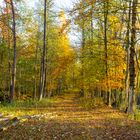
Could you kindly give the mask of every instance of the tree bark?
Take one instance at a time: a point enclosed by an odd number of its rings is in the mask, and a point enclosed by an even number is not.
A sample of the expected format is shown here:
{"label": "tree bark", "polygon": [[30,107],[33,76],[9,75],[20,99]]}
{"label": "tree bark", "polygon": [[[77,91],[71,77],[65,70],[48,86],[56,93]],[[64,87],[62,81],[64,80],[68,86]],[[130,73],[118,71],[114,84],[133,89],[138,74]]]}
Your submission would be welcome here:
{"label": "tree bark", "polygon": [[44,0],[44,31],[43,46],[43,52],[41,66],[41,70],[40,85],[40,89],[39,94],[40,92],[39,99],[40,100],[42,100],[43,96],[44,88],[45,80],[45,76],[46,62],[46,23],[47,23],[46,19],[46,15],[47,7],[46,9],[47,1],[48,0]]}
{"label": "tree bark", "polygon": [[132,24],[131,35],[131,39],[130,54],[129,68],[130,74],[130,79],[129,92],[130,90],[129,97],[129,102],[128,109],[128,113],[134,114],[136,109],[135,104],[135,76],[136,78],[135,69],[135,59],[134,61],[135,53],[135,46],[136,42],[135,44],[136,38],[136,24],[137,6],[138,0],[133,0],[132,5]]}
{"label": "tree bark", "polygon": [[[130,59],[129,61],[130,54],[130,50],[129,52],[130,46],[130,28],[131,14],[131,7],[130,9],[132,2],[131,0],[130,0],[129,5],[129,13],[127,22],[127,26],[126,41],[126,53],[127,51],[126,60],[127,65],[126,69],[125,84],[126,99],[127,103],[129,100],[129,63]],[[128,107],[128,104],[127,105]]]}
{"label": "tree bark", "polygon": [[10,102],[12,102],[14,98],[15,90],[16,75],[16,60],[17,62],[16,57],[16,46],[17,48],[16,39],[16,27],[15,16],[15,12],[13,0],[11,0],[11,4],[10,2],[12,10],[12,20],[13,24],[12,22],[13,26],[12,24],[13,39],[13,57],[12,72],[12,76],[10,88]]}
{"label": "tree bark", "polygon": [[37,43],[35,53],[35,58],[34,71],[34,85],[33,98],[35,100],[37,96],[37,67],[38,53],[38,41],[39,39],[37,35]]}
{"label": "tree bark", "polygon": [[81,72],[82,80],[82,84],[80,92],[80,96],[84,97],[83,96],[85,95],[84,84],[84,55],[85,41],[85,33],[84,24],[83,22],[83,26],[82,29],[83,27],[82,32],[82,54],[81,63],[82,67]]}
{"label": "tree bark", "polygon": [[109,4],[108,0],[106,1],[104,1],[104,44],[105,58],[105,68],[106,82],[106,89],[107,99],[107,103],[110,107],[111,103],[111,94],[109,90],[108,75],[108,44],[107,29],[108,17],[108,13],[109,7],[108,9]]}

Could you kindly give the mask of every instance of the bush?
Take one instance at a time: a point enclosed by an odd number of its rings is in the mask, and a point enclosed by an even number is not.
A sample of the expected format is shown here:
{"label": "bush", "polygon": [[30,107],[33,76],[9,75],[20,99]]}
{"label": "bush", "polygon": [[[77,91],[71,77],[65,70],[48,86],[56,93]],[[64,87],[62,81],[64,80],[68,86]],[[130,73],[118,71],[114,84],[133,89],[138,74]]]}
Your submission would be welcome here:
{"label": "bush", "polygon": [[94,99],[90,98],[86,98],[84,97],[79,99],[81,100],[79,102],[81,106],[85,108],[90,109],[98,107],[103,107],[104,105],[103,99],[98,97],[99,98],[92,98]]}
{"label": "bush", "polygon": [[135,116],[135,120],[140,121],[140,109],[138,105],[137,107]]}
{"label": "bush", "polygon": [[10,100],[8,93],[3,91],[3,93],[1,90],[0,95],[0,103],[3,103],[11,101]]}

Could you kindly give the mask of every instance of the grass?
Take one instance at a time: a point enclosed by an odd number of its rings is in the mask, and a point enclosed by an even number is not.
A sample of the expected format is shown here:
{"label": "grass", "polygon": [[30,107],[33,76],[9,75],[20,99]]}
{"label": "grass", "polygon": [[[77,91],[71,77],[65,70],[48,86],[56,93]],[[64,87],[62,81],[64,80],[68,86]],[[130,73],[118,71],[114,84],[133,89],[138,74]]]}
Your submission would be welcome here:
{"label": "grass", "polygon": [[54,101],[54,99],[44,99],[40,101],[35,100],[19,101],[13,101],[15,102],[8,104],[10,103],[6,103],[0,104],[0,113],[3,113],[5,115],[11,114],[15,116],[26,115],[30,115],[35,114],[41,112],[42,107],[43,108],[46,108],[52,106],[52,105]]}

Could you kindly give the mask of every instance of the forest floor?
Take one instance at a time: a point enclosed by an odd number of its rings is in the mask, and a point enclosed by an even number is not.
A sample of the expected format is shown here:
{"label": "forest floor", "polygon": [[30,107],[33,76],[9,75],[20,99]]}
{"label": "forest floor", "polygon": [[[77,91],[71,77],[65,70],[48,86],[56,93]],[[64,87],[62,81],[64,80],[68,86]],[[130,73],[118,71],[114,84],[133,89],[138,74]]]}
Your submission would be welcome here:
{"label": "forest floor", "polygon": [[[15,124],[10,127],[4,131],[0,131],[0,140],[140,140],[140,122],[129,119],[126,114],[114,109],[107,107],[89,110],[82,108],[77,102],[76,98],[74,94],[68,94],[70,95],[61,96],[56,98],[52,106],[44,108],[33,109],[34,111],[34,117],[29,118]],[[29,109],[24,110],[28,115]],[[3,123],[0,121],[0,125]]]}

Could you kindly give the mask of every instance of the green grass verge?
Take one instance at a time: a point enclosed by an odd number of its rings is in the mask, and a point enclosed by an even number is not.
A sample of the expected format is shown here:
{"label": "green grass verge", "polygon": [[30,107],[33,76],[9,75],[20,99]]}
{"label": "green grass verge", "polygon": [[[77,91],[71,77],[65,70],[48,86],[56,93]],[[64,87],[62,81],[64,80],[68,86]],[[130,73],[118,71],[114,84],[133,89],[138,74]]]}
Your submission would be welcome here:
{"label": "green grass verge", "polygon": [[25,115],[29,115],[39,113],[43,111],[40,109],[44,109],[48,107],[52,106],[52,105],[54,101],[53,99],[44,99],[40,101],[35,100],[37,101],[32,100],[22,101],[15,101],[11,103],[6,103],[0,104],[0,113],[4,114],[5,115],[11,114],[15,116]]}

